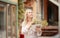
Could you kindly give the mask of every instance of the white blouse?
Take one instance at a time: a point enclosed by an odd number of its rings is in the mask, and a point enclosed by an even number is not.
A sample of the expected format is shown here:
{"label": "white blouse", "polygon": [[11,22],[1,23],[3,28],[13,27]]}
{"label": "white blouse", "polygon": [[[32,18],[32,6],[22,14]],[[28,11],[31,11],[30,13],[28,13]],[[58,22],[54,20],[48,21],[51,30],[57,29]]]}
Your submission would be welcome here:
{"label": "white blouse", "polygon": [[22,29],[21,33],[24,34],[24,38],[38,38],[38,35],[41,36],[41,32],[40,34],[36,32],[35,27],[36,29],[36,25],[31,25],[30,29],[27,29],[30,27],[26,27],[28,26],[23,23],[22,24]]}

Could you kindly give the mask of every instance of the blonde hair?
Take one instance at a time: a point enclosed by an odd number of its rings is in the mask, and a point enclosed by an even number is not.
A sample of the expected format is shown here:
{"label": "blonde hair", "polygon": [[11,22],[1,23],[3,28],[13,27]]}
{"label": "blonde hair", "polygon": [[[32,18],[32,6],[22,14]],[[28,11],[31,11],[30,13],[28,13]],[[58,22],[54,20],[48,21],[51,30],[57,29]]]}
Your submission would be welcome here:
{"label": "blonde hair", "polygon": [[[33,12],[32,9],[26,9],[25,12],[24,17],[24,21],[23,21],[25,25],[27,22],[27,15],[29,12]],[[32,20],[33,22],[33,17]]]}

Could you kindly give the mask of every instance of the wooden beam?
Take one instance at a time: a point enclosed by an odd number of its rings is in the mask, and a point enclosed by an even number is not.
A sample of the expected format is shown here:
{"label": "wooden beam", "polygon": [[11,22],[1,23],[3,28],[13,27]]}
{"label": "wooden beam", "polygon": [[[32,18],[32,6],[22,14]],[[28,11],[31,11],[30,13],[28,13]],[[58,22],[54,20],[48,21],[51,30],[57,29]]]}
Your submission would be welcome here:
{"label": "wooden beam", "polygon": [[47,20],[47,12],[48,0],[44,0],[44,19]]}
{"label": "wooden beam", "polygon": [[53,0],[49,0],[49,1],[58,6],[59,6],[59,2]]}

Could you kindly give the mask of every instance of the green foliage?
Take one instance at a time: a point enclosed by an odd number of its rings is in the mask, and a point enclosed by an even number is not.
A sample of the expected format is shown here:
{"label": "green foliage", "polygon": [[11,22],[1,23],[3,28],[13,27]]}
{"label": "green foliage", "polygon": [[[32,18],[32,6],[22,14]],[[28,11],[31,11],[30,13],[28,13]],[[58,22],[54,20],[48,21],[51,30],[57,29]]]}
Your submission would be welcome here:
{"label": "green foliage", "polygon": [[22,1],[24,0],[18,0],[18,19],[21,20],[24,18],[24,7],[22,6],[24,6]]}

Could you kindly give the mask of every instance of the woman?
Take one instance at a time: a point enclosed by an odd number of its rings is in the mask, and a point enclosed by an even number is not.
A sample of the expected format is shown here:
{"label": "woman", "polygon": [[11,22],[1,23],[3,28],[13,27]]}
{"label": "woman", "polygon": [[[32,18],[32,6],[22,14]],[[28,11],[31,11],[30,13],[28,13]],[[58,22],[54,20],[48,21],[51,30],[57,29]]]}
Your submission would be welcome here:
{"label": "woman", "polygon": [[[25,18],[22,24],[22,31],[21,32],[22,34],[24,34],[24,38],[38,38],[38,34],[41,35],[41,29],[36,27],[37,25],[33,24],[33,13],[32,12],[33,12],[32,9],[26,9],[26,11],[25,11]],[[39,33],[40,33],[40,34]]]}

